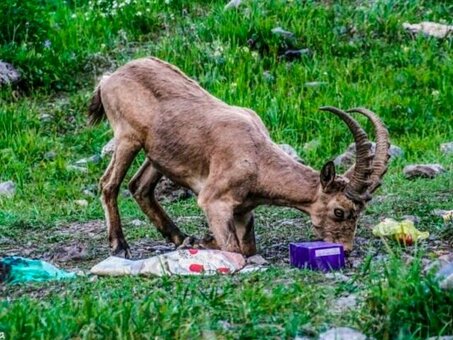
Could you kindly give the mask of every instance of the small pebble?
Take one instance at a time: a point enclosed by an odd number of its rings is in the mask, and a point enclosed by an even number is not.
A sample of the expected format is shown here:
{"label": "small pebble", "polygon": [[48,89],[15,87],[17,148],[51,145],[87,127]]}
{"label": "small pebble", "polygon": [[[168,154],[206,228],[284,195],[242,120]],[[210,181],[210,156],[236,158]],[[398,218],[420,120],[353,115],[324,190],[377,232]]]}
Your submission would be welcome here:
{"label": "small pebble", "polygon": [[16,186],[14,182],[12,181],[8,181],[0,183],[0,197],[4,197],[11,198],[15,195],[16,191]]}
{"label": "small pebble", "polygon": [[83,199],[79,199],[81,200],[75,200],[74,203],[82,207],[85,207],[89,205],[87,204],[89,204],[87,200]]}

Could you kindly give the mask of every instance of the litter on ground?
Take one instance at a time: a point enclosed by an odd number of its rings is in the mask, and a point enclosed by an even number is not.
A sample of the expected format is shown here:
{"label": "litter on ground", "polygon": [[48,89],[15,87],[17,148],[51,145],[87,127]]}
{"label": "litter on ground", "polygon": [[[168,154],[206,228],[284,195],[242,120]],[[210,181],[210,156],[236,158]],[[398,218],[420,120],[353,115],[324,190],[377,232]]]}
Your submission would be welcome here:
{"label": "litter on ground", "polygon": [[77,273],[67,272],[56,267],[51,264],[44,261],[12,256],[13,257],[6,257],[0,260],[0,282],[6,282],[12,284],[31,282],[40,282],[74,278]]}
{"label": "litter on ground", "polygon": [[394,237],[398,241],[406,245],[411,245],[415,242],[425,239],[429,237],[429,232],[422,232],[415,228],[413,221],[409,220],[404,220],[400,222],[390,218],[386,218],[385,220],[373,227],[372,231],[375,236],[384,237]]}
{"label": "litter on ground", "polygon": [[175,251],[140,260],[130,260],[112,256],[97,264],[91,268],[90,272],[97,275],[108,276],[135,275],[155,276],[178,275],[201,275],[230,274],[238,272],[249,272],[264,269],[260,256],[256,255],[248,261],[240,254],[217,250],[185,249],[181,249]]}

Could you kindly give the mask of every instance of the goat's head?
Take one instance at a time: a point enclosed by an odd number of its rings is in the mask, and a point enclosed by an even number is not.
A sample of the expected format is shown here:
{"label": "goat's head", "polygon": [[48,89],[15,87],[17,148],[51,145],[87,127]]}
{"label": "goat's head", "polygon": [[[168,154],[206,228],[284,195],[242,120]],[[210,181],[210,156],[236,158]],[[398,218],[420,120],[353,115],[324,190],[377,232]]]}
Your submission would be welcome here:
{"label": "goat's head", "polygon": [[366,133],[357,122],[349,114],[334,107],[322,107],[321,110],[328,111],[340,117],[348,126],[354,137],[356,148],[356,163],[340,177],[336,175],[334,163],[330,161],[324,165],[320,173],[320,179],[319,194],[310,211],[315,234],[325,241],[343,243],[345,251],[351,251],[359,215],[367,203],[371,198],[371,194],[380,186],[380,182],[387,169],[389,143],[387,130],[379,118],[371,111],[361,108],[351,109],[346,112],[357,112],[366,116],[374,124],[376,135],[376,146],[374,156],[371,150],[371,146]]}

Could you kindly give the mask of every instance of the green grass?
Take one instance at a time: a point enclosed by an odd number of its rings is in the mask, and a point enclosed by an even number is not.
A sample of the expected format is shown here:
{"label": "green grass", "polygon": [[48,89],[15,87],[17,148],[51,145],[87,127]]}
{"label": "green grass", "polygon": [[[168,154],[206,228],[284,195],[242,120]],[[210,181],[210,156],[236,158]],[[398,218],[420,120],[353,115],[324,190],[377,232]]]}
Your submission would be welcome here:
{"label": "green grass", "polygon": [[[407,35],[402,28],[402,22],[450,21],[453,8],[449,1],[271,1],[245,0],[238,9],[224,11],[226,1],[136,0],[111,2],[103,0],[57,1],[29,0],[25,2],[7,0],[0,2],[0,57],[18,67],[23,77],[18,87],[0,90],[0,181],[13,180],[17,185],[17,195],[11,199],[0,199],[0,241],[0,253],[12,251],[8,241],[23,248],[29,243],[43,253],[77,238],[57,233],[72,223],[104,219],[98,198],[84,195],[83,189],[95,187],[109,160],[89,165],[87,174],[67,170],[67,166],[98,153],[113,134],[106,124],[90,129],[85,124],[87,102],[99,76],[139,56],[154,55],[175,64],[210,92],[230,104],[253,108],[262,118],[275,141],[292,144],[306,162],[316,168],[343,151],[352,140],[348,130],[337,118],[317,110],[323,104],[343,107],[366,106],[378,113],[388,126],[392,142],[404,149],[404,156],[392,162],[382,187],[361,220],[358,235],[373,245],[363,245],[363,254],[371,257],[359,269],[346,272],[351,278],[345,283],[328,280],[321,274],[294,270],[278,261],[265,273],[212,278],[140,278],[91,280],[84,278],[45,286],[8,287],[0,291],[0,330],[9,338],[117,338],[152,337],[286,338],[320,332],[334,325],[349,325],[377,338],[422,338],[453,333],[451,292],[442,292],[432,275],[423,273],[418,262],[405,264],[406,253],[414,255],[414,250],[399,250],[393,242],[387,251],[378,240],[372,239],[369,228],[383,218],[412,214],[421,217],[420,229],[427,230],[451,253],[451,227],[432,214],[433,209],[453,209],[453,157],[441,154],[439,144],[453,140],[453,117],[451,113],[453,73],[452,39],[438,39]],[[307,219],[288,209],[260,208],[257,212],[257,231],[261,252],[266,255],[273,244],[312,237]],[[142,239],[161,240],[149,223],[139,228],[127,225],[133,218],[144,218],[132,198],[119,199],[127,237],[134,244]],[[200,211],[193,199],[164,206],[189,233],[202,234]],[[403,166],[417,162],[440,163],[449,171],[433,180],[406,181],[402,174]],[[330,302],[350,292],[359,295],[359,308],[341,313],[331,312]],[[81,238],[96,250],[90,261],[107,256],[106,241],[102,235],[92,240]],[[310,48],[311,54],[290,62],[279,56],[287,49]],[[438,257],[434,240],[420,246],[418,258]],[[272,34],[270,29],[279,26],[295,34],[289,40]],[[371,255],[392,252],[384,263]],[[143,158],[141,154],[127,178],[131,178]],[[86,198],[89,207],[79,207],[74,201]],[[313,88],[304,84],[314,81],[323,83]],[[54,159],[45,158],[49,151],[57,153]],[[371,125],[360,119],[372,136]],[[42,120],[42,114],[52,115],[50,121]],[[280,226],[290,220],[290,226]]]}

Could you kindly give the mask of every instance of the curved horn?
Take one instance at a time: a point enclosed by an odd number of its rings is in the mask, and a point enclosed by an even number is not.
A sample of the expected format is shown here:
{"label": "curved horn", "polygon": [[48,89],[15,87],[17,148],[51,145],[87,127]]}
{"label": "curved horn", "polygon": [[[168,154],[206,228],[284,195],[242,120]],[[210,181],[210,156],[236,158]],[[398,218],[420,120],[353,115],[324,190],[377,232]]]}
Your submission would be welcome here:
{"label": "curved horn", "polygon": [[373,162],[373,171],[370,177],[371,184],[368,190],[372,194],[381,184],[381,179],[386,172],[388,167],[388,161],[390,157],[388,153],[390,147],[388,130],[378,116],[373,112],[367,109],[363,108],[354,108],[347,111],[348,112],[356,112],[365,115],[373,123],[375,131],[376,137],[376,147],[375,154]]}
{"label": "curved horn", "polygon": [[350,130],[354,137],[356,148],[356,162],[351,180],[345,188],[345,194],[355,199],[366,192],[370,185],[369,177],[372,171],[372,162],[373,156],[371,150],[371,144],[369,141],[366,133],[356,120],[355,120],[347,113],[335,107],[325,106],[327,107],[321,107],[320,110],[330,112],[336,115],[344,121]]}

